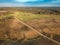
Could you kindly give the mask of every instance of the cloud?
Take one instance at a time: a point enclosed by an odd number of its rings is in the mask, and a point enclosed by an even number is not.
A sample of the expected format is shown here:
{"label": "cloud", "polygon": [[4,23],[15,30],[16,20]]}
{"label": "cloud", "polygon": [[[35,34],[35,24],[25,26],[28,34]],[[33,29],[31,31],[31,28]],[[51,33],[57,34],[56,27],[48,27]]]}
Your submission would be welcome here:
{"label": "cloud", "polygon": [[17,2],[33,2],[38,0],[14,0]]}
{"label": "cloud", "polygon": [[19,4],[15,3],[17,4],[11,3],[0,3],[0,7],[60,7],[59,5],[49,4],[45,4],[33,5],[22,4],[22,3]]}
{"label": "cloud", "polygon": [[0,7],[57,7],[55,6],[60,7],[60,0],[0,0]]}
{"label": "cloud", "polygon": [[26,5],[22,4],[19,4],[9,3],[0,3],[0,7],[17,7],[22,6],[22,7]]}
{"label": "cloud", "polygon": [[21,2],[29,2],[40,1],[45,1],[43,0],[16,0],[14,1]]}

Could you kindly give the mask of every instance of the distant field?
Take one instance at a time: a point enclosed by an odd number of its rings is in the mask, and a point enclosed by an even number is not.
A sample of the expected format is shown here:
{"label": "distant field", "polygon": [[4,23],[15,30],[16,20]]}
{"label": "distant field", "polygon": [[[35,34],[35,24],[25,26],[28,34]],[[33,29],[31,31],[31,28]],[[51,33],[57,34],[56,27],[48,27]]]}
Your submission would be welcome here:
{"label": "distant field", "polygon": [[60,20],[60,15],[48,15],[44,14],[46,15],[39,14],[35,14],[24,12],[15,12],[12,14],[5,15],[3,16],[4,15],[0,16],[0,19],[6,17],[14,16],[18,18],[23,21],[28,21],[37,19],[48,18],[54,18],[58,20]]}

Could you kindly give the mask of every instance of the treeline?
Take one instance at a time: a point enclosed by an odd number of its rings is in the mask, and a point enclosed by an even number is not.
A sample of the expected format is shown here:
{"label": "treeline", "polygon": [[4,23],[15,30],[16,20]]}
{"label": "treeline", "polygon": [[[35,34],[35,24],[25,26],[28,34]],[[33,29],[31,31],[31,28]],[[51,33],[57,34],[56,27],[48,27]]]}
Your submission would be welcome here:
{"label": "treeline", "polygon": [[60,8],[0,8],[0,11],[4,11],[3,10],[11,12],[9,11],[18,11],[29,12],[35,14],[43,14],[56,15],[60,15]]}

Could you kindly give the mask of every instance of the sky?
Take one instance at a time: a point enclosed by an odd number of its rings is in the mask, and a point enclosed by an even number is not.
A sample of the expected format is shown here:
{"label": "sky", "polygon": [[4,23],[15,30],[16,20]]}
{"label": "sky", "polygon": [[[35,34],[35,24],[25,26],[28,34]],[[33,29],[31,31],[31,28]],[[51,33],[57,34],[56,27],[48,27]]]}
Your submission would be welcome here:
{"label": "sky", "polygon": [[60,0],[0,0],[0,7],[60,7]]}

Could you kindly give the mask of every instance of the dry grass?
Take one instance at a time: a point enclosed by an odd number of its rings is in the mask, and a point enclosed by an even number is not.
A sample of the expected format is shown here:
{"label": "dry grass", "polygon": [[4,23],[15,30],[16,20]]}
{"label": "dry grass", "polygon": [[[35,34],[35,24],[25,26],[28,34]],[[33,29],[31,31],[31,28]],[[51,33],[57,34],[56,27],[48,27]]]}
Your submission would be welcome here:
{"label": "dry grass", "polygon": [[[16,20],[14,19],[11,19],[6,17],[17,17],[18,19],[22,20],[22,21],[27,22],[28,25],[31,25],[34,28],[38,30],[42,29],[45,33],[51,34],[52,31],[51,32],[49,32],[50,31],[50,29],[52,30],[53,29],[53,34],[57,34],[58,35],[58,33],[56,33],[57,30],[60,30],[60,29],[57,29],[57,28],[56,29],[54,28],[54,29],[49,27],[54,27],[55,25],[54,25],[55,23],[58,24],[58,23],[54,22],[55,19],[57,22],[60,22],[60,16],[59,15],[54,15],[53,17],[52,15],[38,15],[38,14],[26,13],[26,12],[15,12],[14,14],[9,14],[4,16],[0,16],[0,19],[3,19],[3,23],[1,22],[1,20],[0,20],[0,24],[2,24],[0,25],[1,26],[0,28],[0,30],[2,30],[2,32],[0,37],[3,37],[5,39],[9,37],[10,39],[17,39],[17,40],[21,40],[21,39],[32,39],[32,38],[35,38],[38,37],[38,34],[30,29],[25,29],[26,27],[24,27],[24,25],[23,25]],[[8,29],[8,32],[11,32],[7,34],[9,34],[7,37],[4,35]],[[22,32],[24,32],[24,33],[21,33],[20,30],[22,30]],[[3,27],[1,25],[5,26],[5,27]],[[56,25],[56,27],[60,25]],[[46,30],[48,29],[48,31],[46,32]],[[60,36],[60,32],[58,31]],[[21,29],[21,28],[24,28],[24,29]],[[47,29],[45,29],[46,27]],[[5,22],[4,22],[5,19]],[[53,18],[51,19],[51,18]],[[5,23],[3,24],[3,23]],[[48,25],[46,26],[46,25]],[[6,27],[8,27],[6,28]],[[16,31],[16,30],[18,30]],[[20,35],[20,34],[22,34]],[[6,18],[6,19],[5,18]],[[31,20],[32,20],[32,21]],[[31,21],[31,22],[30,21]],[[59,23],[60,24],[60,23]],[[1,27],[2,27],[2,28]],[[25,30],[24,30],[25,29]],[[29,31],[28,31],[29,30]],[[1,31],[0,31],[1,32]],[[19,33],[18,33],[19,32]],[[4,37],[5,36],[5,37]],[[9,36],[10,36],[10,37]],[[25,36],[25,37],[24,37]],[[6,38],[5,38],[6,37]],[[2,38],[1,39],[2,39]]]}

